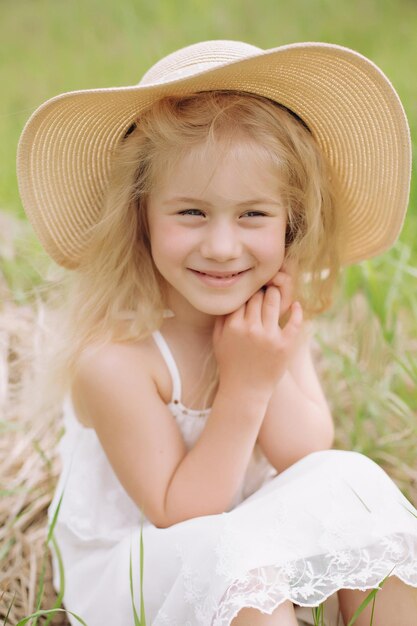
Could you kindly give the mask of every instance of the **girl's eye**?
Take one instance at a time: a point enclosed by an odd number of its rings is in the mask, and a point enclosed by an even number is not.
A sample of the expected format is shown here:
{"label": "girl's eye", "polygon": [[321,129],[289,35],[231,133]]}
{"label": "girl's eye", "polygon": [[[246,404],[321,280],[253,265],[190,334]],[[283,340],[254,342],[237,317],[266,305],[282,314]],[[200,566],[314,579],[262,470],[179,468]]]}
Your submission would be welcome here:
{"label": "girl's eye", "polygon": [[265,216],[265,213],[264,213],[257,211],[249,211],[244,215],[249,215],[257,217],[260,216]]}
{"label": "girl's eye", "polygon": [[196,209],[187,209],[179,212],[180,215],[191,215],[202,214],[202,212],[200,210]]}

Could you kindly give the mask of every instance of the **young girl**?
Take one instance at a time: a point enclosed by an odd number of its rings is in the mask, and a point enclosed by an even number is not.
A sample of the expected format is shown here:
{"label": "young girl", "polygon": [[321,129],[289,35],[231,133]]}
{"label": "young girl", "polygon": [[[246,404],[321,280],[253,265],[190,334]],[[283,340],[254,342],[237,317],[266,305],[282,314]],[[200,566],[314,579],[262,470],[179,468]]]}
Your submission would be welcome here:
{"label": "young girl", "polygon": [[[60,316],[61,341],[54,366],[55,380],[67,383],[64,416],[66,431],[60,445],[64,469],[50,510],[52,518],[63,492],[55,533],[65,569],[65,606],[93,626],[134,624],[130,582],[135,606],[139,606],[142,586],[147,625],[290,626],[311,621],[311,607],[336,600],[346,625],[370,590],[389,577],[377,595],[373,624],[411,626],[417,624],[417,512],[381,468],[361,453],[333,450],[333,423],[310,354],[307,319],[328,307],[339,266],[379,254],[396,240],[409,198],[410,140],[404,111],[390,82],[370,61],[350,50],[326,43],[296,44],[265,51],[237,42],[214,41],[197,44],[169,55],[154,66],[137,86],[72,92],[47,101],[29,120],[19,144],[18,177],[24,207],[45,249],[58,264],[73,270],[71,290]],[[370,624],[371,604],[355,623]],[[140,534],[143,538],[143,579],[140,570]],[[59,588],[58,563],[54,552],[55,584]]]}

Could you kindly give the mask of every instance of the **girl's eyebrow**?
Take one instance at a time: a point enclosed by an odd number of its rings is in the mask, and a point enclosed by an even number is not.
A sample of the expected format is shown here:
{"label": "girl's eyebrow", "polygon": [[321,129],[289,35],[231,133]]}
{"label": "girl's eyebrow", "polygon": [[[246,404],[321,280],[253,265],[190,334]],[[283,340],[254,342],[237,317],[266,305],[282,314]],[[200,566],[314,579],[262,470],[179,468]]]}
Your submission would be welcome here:
{"label": "girl's eyebrow", "polygon": [[[250,199],[238,203],[234,206],[240,207],[244,207],[258,205],[275,205],[279,206],[282,204],[277,199],[273,199],[265,197],[264,198],[260,198]],[[200,198],[194,198],[181,196],[172,198],[164,202],[163,204],[176,204],[180,202],[192,204],[205,205],[211,207],[214,206],[209,202]]]}

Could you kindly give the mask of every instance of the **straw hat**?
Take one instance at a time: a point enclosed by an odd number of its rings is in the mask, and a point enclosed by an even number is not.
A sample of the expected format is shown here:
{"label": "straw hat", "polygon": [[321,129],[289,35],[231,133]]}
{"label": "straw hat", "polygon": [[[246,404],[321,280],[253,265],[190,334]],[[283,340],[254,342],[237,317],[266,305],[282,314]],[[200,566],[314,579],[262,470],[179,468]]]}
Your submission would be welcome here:
{"label": "straw hat", "polygon": [[136,86],[78,91],[63,94],[49,100],[37,109],[26,124],[19,141],[17,167],[19,188],[24,208],[44,248],[57,263],[69,268],[77,268],[83,248],[88,244],[88,231],[99,219],[115,149],[135,119],[156,100],[168,95],[186,95],[193,92],[212,90],[236,90],[261,95],[283,104],[305,121],[340,180],[342,189],[339,210],[347,212],[346,251],[343,263],[348,264],[377,255],[391,246],[401,230],[408,202],[411,164],[411,146],[407,119],[396,91],[378,67],[357,52],[340,46],[323,43],[297,43],[264,51],[251,45],[234,41],[209,41],[192,45],[168,55],[152,67]]}

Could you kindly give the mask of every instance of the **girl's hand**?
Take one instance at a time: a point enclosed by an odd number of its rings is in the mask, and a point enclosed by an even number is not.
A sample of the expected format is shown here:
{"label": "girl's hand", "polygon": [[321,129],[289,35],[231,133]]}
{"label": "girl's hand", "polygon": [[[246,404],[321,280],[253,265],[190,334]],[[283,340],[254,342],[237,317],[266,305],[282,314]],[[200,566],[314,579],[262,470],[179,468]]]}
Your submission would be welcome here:
{"label": "girl's hand", "polygon": [[219,370],[219,384],[238,390],[249,388],[256,392],[271,395],[277,383],[285,371],[292,351],[295,346],[302,327],[303,316],[301,306],[297,301],[290,306],[289,319],[281,330],[279,323],[282,301],[280,289],[276,286],[272,285],[267,287],[265,292],[261,290],[256,293],[237,310],[227,315],[217,317],[213,334],[213,347]]}
{"label": "girl's hand", "polygon": [[279,288],[281,296],[280,313],[280,319],[282,319],[289,310],[293,302],[294,294],[294,285],[290,267],[285,262],[277,273],[266,285],[266,287],[273,285]]}

